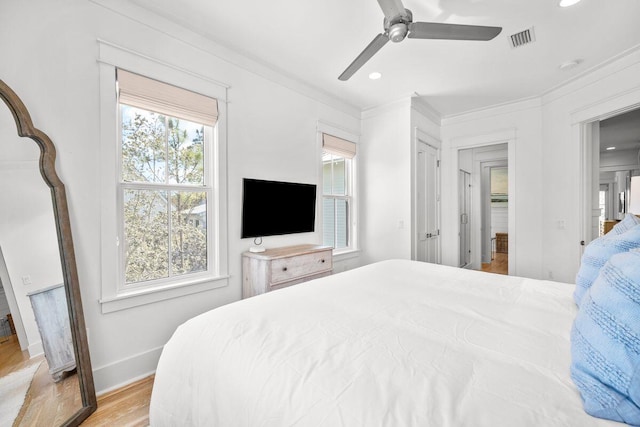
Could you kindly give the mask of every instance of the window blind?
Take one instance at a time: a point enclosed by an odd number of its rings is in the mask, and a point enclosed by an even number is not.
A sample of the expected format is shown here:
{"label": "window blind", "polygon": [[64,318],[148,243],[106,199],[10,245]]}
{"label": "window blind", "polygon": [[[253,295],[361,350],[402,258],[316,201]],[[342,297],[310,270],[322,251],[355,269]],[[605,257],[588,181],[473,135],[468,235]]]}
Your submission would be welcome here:
{"label": "window blind", "polygon": [[210,126],[215,126],[218,116],[218,107],[216,99],[165,83],[123,70],[118,68],[117,75],[119,102],[136,107],[154,111],[163,114]]}
{"label": "window blind", "polygon": [[324,133],[322,134],[323,140],[323,150],[332,154],[346,158],[350,159],[354,157],[356,153],[356,144],[352,142],[337,137],[329,134]]}

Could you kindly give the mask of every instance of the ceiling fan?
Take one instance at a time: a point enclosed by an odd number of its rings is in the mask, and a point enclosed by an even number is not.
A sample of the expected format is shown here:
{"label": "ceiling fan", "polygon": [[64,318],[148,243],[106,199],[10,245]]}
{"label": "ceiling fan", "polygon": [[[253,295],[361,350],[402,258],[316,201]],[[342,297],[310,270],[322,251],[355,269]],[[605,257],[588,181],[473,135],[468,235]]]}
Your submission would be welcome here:
{"label": "ceiling fan", "polygon": [[464,25],[428,22],[413,22],[412,12],[404,7],[401,0],[377,0],[385,16],[384,21],[384,32],[377,35],[372,41],[346,69],[338,78],[343,81],[347,80],[390,40],[397,43],[405,39],[405,37],[420,39],[472,40],[486,41],[495,38],[501,31],[502,27]]}

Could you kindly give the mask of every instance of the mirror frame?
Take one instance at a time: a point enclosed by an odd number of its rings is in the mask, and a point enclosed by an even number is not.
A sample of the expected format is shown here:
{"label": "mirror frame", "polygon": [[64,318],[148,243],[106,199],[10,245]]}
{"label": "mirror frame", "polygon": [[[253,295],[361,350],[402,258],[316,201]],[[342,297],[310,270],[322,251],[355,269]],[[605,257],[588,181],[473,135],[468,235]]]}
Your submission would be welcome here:
{"label": "mirror frame", "polygon": [[97,410],[97,401],[93,379],[85,322],[84,318],[68,209],[65,187],[57,174],[55,167],[56,150],[54,144],[45,133],[34,127],[29,112],[21,100],[10,87],[0,80],[0,96],[11,112],[15,120],[19,137],[28,137],[38,144],[40,151],[39,167],[42,177],[51,190],[52,200],[64,283],[76,361],[76,366],[83,406],[70,418],[62,426],[78,426],[92,413]]}

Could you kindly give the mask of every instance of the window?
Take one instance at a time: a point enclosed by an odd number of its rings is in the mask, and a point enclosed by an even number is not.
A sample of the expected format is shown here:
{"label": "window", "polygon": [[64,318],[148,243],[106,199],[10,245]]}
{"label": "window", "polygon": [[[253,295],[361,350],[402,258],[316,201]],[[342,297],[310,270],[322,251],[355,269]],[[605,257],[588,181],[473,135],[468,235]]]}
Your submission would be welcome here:
{"label": "window", "polygon": [[322,152],[323,196],[322,212],[323,218],[323,244],[333,247],[335,252],[356,249],[355,240],[354,176],[356,147],[355,143],[324,133],[322,137],[323,148]]}
{"label": "window", "polygon": [[214,270],[215,246],[211,244],[211,229],[208,225],[213,201],[212,179],[214,164],[206,160],[214,144],[217,115],[217,100],[122,70],[118,70],[119,145],[120,163],[117,186],[119,228],[121,232],[119,240],[120,289],[126,289],[164,285],[179,279],[210,273]]}
{"label": "window", "polygon": [[100,249],[101,312],[109,313],[228,286],[227,173],[226,103],[228,86],[182,63],[178,65],[162,52],[155,58],[107,42],[99,41],[100,97],[100,150],[95,157],[100,173]]}

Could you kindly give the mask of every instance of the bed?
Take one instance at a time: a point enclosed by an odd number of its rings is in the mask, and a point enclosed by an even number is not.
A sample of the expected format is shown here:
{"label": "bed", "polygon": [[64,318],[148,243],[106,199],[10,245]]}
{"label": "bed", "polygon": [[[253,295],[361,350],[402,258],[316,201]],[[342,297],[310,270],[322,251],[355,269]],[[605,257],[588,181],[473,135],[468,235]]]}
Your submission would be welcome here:
{"label": "bed", "polygon": [[179,327],[163,350],[157,369],[150,407],[151,427],[172,426],[368,426],[617,426],[622,424],[587,415],[570,374],[571,354],[570,331],[578,309],[573,299],[575,285],[486,273],[406,260],[388,260],[229,304],[192,318]]}

